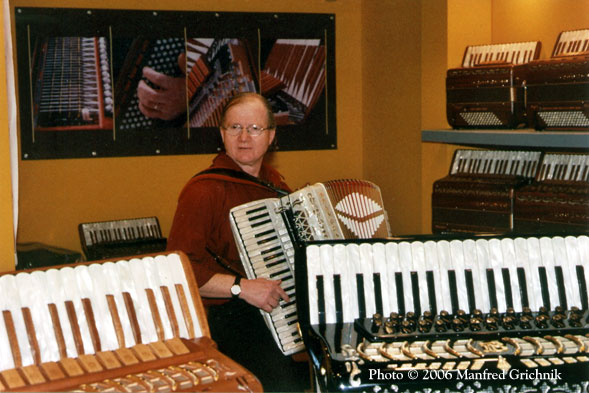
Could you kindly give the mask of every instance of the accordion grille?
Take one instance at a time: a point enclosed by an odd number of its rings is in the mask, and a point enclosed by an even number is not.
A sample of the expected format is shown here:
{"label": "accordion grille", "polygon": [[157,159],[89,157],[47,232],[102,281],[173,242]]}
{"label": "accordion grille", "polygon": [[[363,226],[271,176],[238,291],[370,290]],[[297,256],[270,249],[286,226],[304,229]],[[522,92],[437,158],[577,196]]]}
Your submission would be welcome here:
{"label": "accordion grille", "polygon": [[365,180],[334,180],[323,183],[332,205],[344,237],[349,239],[358,238],[380,238],[390,236],[390,231],[382,197],[379,187],[373,183]]}

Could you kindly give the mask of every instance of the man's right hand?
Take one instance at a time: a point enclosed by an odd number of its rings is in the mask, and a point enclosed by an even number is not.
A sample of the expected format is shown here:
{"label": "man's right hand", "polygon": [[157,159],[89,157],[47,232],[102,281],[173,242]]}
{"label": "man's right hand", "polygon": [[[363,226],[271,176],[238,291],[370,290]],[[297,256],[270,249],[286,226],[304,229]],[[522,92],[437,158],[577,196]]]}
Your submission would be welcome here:
{"label": "man's right hand", "polygon": [[270,280],[262,278],[251,280],[247,280],[245,279],[241,281],[241,287],[242,291],[239,297],[251,304],[267,312],[270,312],[277,307],[281,299],[289,303],[290,299],[280,285],[282,281],[278,280]]}

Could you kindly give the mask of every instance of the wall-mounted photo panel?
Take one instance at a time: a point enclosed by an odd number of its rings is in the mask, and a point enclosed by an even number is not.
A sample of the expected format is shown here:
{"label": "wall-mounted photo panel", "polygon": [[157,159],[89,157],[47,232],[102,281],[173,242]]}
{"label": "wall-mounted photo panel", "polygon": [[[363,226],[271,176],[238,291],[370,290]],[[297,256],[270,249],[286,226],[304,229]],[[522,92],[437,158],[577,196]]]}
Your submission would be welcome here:
{"label": "wall-mounted photo panel", "polygon": [[222,108],[230,98],[241,92],[257,92],[268,98],[277,119],[277,149],[282,150],[337,149],[335,102],[335,20],[332,14],[302,14],[242,13],[26,8],[15,8],[15,19],[21,150],[23,159],[44,159],[216,153],[222,145],[218,130]]}

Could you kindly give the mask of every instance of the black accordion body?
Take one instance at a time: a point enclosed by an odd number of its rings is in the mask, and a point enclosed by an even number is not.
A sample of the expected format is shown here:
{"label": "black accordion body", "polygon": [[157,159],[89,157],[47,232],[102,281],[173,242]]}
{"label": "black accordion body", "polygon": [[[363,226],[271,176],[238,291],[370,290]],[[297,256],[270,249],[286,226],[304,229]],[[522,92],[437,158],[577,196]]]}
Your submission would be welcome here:
{"label": "black accordion body", "polygon": [[392,392],[583,392],[589,384],[588,323],[589,238],[583,234],[562,236],[520,237],[511,236],[493,237],[486,236],[466,237],[418,236],[383,239],[311,242],[297,246],[295,267],[299,316],[305,344],[311,360],[319,391]]}
{"label": "black accordion body", "polygon": [[160,252],[166,250],[167,239],[162,236],[161,229],[157,217],[143,217],[141,218],[135,218],[96,222],[81,223],[78,227],[81,244],[87,260],[95,260],[136,255]]}

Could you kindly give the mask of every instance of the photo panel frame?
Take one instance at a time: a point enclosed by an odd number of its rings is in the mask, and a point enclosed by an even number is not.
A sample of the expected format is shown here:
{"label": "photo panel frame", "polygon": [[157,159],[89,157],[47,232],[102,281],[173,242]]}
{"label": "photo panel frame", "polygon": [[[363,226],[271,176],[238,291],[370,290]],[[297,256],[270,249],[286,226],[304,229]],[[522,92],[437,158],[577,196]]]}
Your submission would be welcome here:
{"label": "photo panel frame", "polygon": [[244,91],[258,92],[268,99],[277,121],[277,149],[281,151],[337,149],[335,101],[335,15],[328,14],[167,11],[16,7],[15,22],[20,126],[21,156],[23,160],[215,153],[220,150],[219,120],[222,107],[234,95]]}

